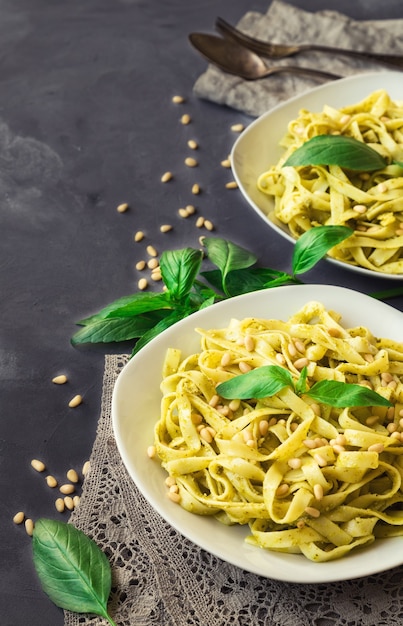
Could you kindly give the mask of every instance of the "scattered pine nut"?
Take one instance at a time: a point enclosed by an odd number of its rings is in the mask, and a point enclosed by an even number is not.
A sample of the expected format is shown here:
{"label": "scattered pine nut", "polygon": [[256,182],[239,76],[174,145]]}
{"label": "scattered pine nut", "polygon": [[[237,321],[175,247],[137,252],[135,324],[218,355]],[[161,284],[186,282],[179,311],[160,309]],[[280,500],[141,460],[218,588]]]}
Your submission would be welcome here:
{"label": "scattered pine nut", "polygon": [[157,269],[155,268],[159,267],[159,262],[157,258],[153,257],[147,263],[147,267],[152,270]]}
{"label": "scattered pine nut", "polygon": [[214,226],[212,222],[211,221],[206,219],[204,222],[204,226],[208,231],[212,231],[214,230]]}
{"label": "scattered pine nut", "polygon": [[152,280],[158,282],[161,280],[162,280],[162,275],[160,271],[161,270],[156,270],[152,272],[151,277]]}
{"label": "scattered pine nut", "polygon": [[167,487],[171,487],[171,486],[176,484],[176,480],[175,477],[171,476],[167,476],[167,478],[165,480],[165,484]]}
{"label": "scattered pine nut", "polygon": [[148,246],[147,246],[146,250],[149,255],[153,257],[157,257],[158,255],[158,253],[154,246],[150,245]]}
{"label": "scattered pine nut", "polygon": [[127,211],[129,207],[128,203],[123,203],[117,206],[117,212],[122,213],[126,212]]}
{"label": "scattered pine nut", "polygon": [[144,232],[142,231],[137,231],[134,236],[134,240],[135,242],[139,242],[143,240],[144,238]]}
{"label": "scattered pine nut", "polygon": [[227,183],[226,183],[225,187],[228,189],[234,189],[238,188],[238,185],[236,181],[231,181]]}
{"label": "scattered pine nut", "polygon": [[192,192],[192,194],[196,195],[200,194],[201,190],[199,185],[196,183],[194,184],[193,185],[191,190]]}
{"label": "scattered pine nut", "polygon": [[146,266],[146,262],[144,260],[140,260],[142,261],[137,262],[135,268],[136,266],[136,270],[140,271],[144,270]]}
{"label": "scattered pine nut", "polygon": [[170,491],[168,491],[168,495],[169,499],[175,503],[179,503],[181,498],[179,493],[175,493]]}
{"label": "scattered pine nut", "polygon": [[194,140],[190,139],[187,143],[188,147],[193,150],[195,150],[199,148],[198,143]]}
{"label": "scattered pine nut", "polygon": [[68,495],[63,498],[65,507],[69,510],[73,510],[74,508],[74,502],[72,497]]}
{"label": "scattered pine nut", "polygon": [[199,228],[203,227],[205,220],[201,215],[196,221],[196,227]]}
{"label": "scattered pine nut", "polygon": [[53,378],[52,381],[55,384],[59,384],[57,385],[65,384],[67,381],[68,380],[66,375],[62,374],[63,375],[59,375]]}
{"label": "scattered pine nut", "polygon": [[165,183],[170,181],[173,177],[172,173],[168,171],[164,173],[161,178],[161,182]]}
{"label": "scattered pine nut", "polygon": [[75,490],[75,488],[73,484],[67,483],[60,486],[59,490],[62,494],[67,495],[72,494]]}
{"label": "scattered pine nut", "polygon": [[138,289],[143,291],[143,290],[147,289],[148,285],[148,282],[146,278],[141,278],[138,282]]}
{"label": "scattered pine nut", "polygon": [[38,472],[43,472],[46,468],[45,464],[41,461],[37,459],[33,459],[31,462],[31,466]]}
{"label": "scattered pine nut", "polygon": [[88,459],[84,464],[82,470],[82,475],[85,476],[87,475],[90,469],[90,462]]}
{"label": "scattered pine nut", "polygon": [[160,226],[160,232],[162,233],[166,233],[172,230],[172,225],[166,224]]}
{"label": "scattered pine nut", "polygon": [[180,119],[180,120],[183,125],[187,125],[191,122],[191,118],[189,114],[184,114]]}
{"label": "scattered pine nut", "polygon": [[244,125],[240,123],[239,123],[231,126],[231,130],[234,132],[242,132],[244,129]]}
{"label": "scattered pine nut", "polygon": [[149,446],[147,449],[147,454],[150,459],[154,458],[156,454],[156,450],[155,446]]}
{"label": "scattered pine nut", "polygon": [[189,214],[185,208],[179,208],[178,213],[181,216],[179,217],[185,218],[189,217]]}
{"label": "scattered pine nut", "polygon": [[55,507],[57,511],[61,513],[64,512],[65,508],[65,503],[63,498],[57,498],[55,501]]}
{"label": "scattered pine nut", "polygon": [[28,518],[25,521],[25,529],[28,535],[31,536],[33,535],[34,525],[34,523],[32,519]]}
{"label": "scattered pine nut", "polygon": [[47,485],[51,488],[55,488],[56,487],[58,483],[55,477],[51,475],[48,475],[46,478]]}
{"label": "scattered pine nut", "polygon": [[24,522],[25,516],[24,512],[20,511],[21,512],[16,513],[13,518],[13,522],[18,525]]}
{"label": "scattered pine nut", "polygon": [[189,167],[194,167],[198,166],[198,161],[195,159],[191,157],[186,157],[184,163],[185,161],[185,165],[186,165]]}
{"label": "scattered pine nut", "polygon": [[74,408],[78,406],[82,403],[83,399],[81,395],[78,394],[71,399],[68,405],[70,408]]}
{"label": "scattered pine nut", "polygon": [[180,104],[185,102],[185,98],[182,96],[178,95],[174,95],[172,98],[172,102],[176,104]]}
{"label": "scattered pine nut", "polygon": [[69,469],[66,474],[68,480],[72,482],[73,483],[77,483],[79,482],[79,478],[78,474],[75,469],[71,468],[73,469]]}
{"label": "scattered pine nut", "polygon": [[231,168],[231,161],[228,159],[226,159],[221,161],[221,166],[225,168]]}
{"label": "scattered pine nut", "polygon": [[193,215],[196,211],[194,205],[186,205],[185,209],[188,215]]}
{"label": "scattered pine nut", "polygon": [[79,495],[75,495],[73,498],[73,503],[75,509],[79,504],[80,500],[80,496]]}

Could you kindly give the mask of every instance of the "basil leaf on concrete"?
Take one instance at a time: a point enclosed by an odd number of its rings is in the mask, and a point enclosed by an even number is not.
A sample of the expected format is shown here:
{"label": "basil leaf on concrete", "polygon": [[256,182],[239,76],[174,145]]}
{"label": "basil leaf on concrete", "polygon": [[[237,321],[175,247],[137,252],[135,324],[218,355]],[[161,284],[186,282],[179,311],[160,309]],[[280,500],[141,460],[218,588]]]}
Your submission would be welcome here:
{"label": "basil leaf on concrete", "polygon": [[186,248],[180,250],[166,251],[162,253],[160,260],[160,268],[162,277],[171,297],[175,300],[180,300],[188,295],[198,274],[202,259],[202,251],[190,248]]}
{"label": "basil leaf on concrete", "polygon": [[307,395],[316,401],[338,408],[365,406],[383,406],[388,407],[393,406],[391,402],[376,392],[360,385],[331,380],[323,380],[314,384],[310,390],[304,395]]}
{"label": "basil leaf on concrete", "polygon": [[84,326],[72,336],[71,341],[73,345],[78,345],[88,343],[105,343],[126,341],[140,337],[170,313],[169,309],[163,309],[143,314],[137,315],[130,317],[100,319]]}
{"label": "basil leaf on concrete", "polygon": [[233,271],[247,268],[256,263],[257,258],[254,254],[243,248],[229,241],[219,238],[205,238],[203,242],[207,250],[207,254],[210,261],[220,269],[222,276],[222,290],[228,295],[226,284],[228,274]]}
{"label": "basil leaf on concrete", "polygon": [[92,613],[102,616],[108,620],[110,624],[116,626],[107,611],[107,603],[111,588],[111,572],[109,563],[107,558],[94,541],[70,524],[48,519],[40,519],[36,522],[33,534],[33,557],[35,568],[39,577],[43,590],[56,605],[64,609],[81,613]]}
{"label": "basil leaf on concrete", "polygon": [[301,274],[309,270],[320,260],[324,257],[329,250],[353,234],[353,230],[346,226],[330,225],[312,227],[302,235],[296,242],[293,254],[292,267],[294,275]]}
{"label": "basil leaf on concrete", "polygon": [[285,387],[289,386],[293,387],[293,380],[290,372],[281,366],[271,365],[259,367],[248,372],[235,377],[218,385],[216,388],[218,394],[224,398],[229,399],[238,399],[263,398],[273,396]]}
{"label": "basil leaf on concrete", "polygon": [[301,166],[320,165],[324,166],[329,165],[336,165],[340,167],[356,171],[370,171],[382,169],[387,166],[387,161],[375,150],[365,143],[351,137],[343,135],[319,135],[310,139],[292,153],[283,165],[296,167]]}

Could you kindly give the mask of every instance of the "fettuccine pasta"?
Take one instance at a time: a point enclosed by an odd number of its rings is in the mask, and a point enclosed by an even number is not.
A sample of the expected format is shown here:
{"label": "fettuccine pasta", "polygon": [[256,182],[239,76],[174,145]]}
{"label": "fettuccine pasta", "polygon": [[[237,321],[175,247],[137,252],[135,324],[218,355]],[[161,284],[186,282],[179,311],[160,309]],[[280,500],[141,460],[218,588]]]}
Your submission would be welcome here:
{"label": "fettuccine pasta", "polygon": [[[168,349],[163,370],[161,413],[154,432],[154,449],[168,475],[166,482],[169,496],[186,510],[201,515],[215,516],[221,523],[249,525],[248,542],[270,550],[299,553],[314,561],[326,561],[344,556],[357,547],[370,544],[378,537],[403,535],[403,344],[383,338],[375,338],[366,327],[343,328],[339,314],[326,310],[320,302],[310,302],[287,321],[256,319],[232,320],[227,328],[210,330],[196,329],[201,337],[200,352],[183,359],[180,350]],[[391,407],[361,407],[338,409],[326,404],[319,404],[287,387],[274,395],[260,400],[225,400],[217,395],[216,385],[253,368],[269,364],[285,367],[297,381],[302,369],[307,367],[307,387],[321,380],[333,380],[369,386],[392,403]]]}
{"label": "fettuccine pasta", "polygon": [[[384,89],[373,93],[360,103],[340,109],[325,106],[322,112],[317,113],[301,110],[298,118],[289,123],[287,133],[280,144],[286,150],[280,161],[259,177],[257,185],[262,192],[274,197],[274,216],[289,228],[291,234],[296,238],[316,225],[343,225],[351,227],[355,232],[352,236],[329,252],[330,256],[341,261],[375,271],[392,274],[403,274],[403,167],[395,162],[403,163],[403,102],[393,102]],[[367,144],[384,156],[389,164],[382,170],[365,173],[346,170],[336,165],[325,166],[281,167],[288,157],[306,141],[316,135],[347,135]]]}

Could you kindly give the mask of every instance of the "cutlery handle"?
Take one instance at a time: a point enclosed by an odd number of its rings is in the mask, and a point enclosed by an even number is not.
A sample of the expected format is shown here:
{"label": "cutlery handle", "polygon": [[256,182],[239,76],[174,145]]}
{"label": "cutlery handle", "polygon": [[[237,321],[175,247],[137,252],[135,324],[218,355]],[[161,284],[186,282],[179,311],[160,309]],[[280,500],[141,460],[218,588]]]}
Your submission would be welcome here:
{"label": "cutlery handle", "polygon": [[317,45],[318,44],[307,44],[299,47],[299,51],[307,51],[311,50],[343,55],[358,58],[371,60],[398,67],[403,68],[403,56],[362,51],[341,48]]}

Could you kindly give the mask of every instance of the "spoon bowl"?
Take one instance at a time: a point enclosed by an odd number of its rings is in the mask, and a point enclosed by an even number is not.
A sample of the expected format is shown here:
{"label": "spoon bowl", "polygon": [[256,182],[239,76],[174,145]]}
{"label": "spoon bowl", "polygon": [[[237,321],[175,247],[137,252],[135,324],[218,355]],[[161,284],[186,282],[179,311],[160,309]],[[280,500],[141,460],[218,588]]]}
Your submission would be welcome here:
{"label": "spoon bowl", "polygon": [[254,52],[234,41],[204,33],[191,33],[189,36],[190,43],[210,62],[225,72],[232,74],[247,80],[258,80],[277,73],[292,73],[303,74],[330,79],[339,79],[339,75],[316,69],[302,66],[280,65],[268,67],[263,60]]}

